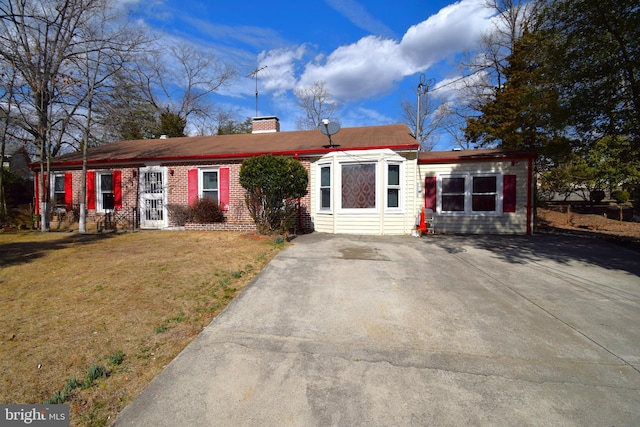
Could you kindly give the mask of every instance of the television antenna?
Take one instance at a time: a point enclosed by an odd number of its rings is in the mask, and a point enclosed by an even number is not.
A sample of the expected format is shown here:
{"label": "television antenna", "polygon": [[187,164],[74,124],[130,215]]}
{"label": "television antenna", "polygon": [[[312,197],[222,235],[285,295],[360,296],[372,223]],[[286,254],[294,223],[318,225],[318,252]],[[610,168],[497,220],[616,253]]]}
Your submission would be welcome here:
{"label": "television antenna", "polygon": [[263,66],[254,70],[245,77],[251,77],[255,79],[255,87],[256,107],[256,116],[254,117],[258,117],[258,73],[262,71],[267,68],[267,65]]}
{"label": "television antenna", "polygon": [[337,133],[340,129],[340,125],[335,122],[330,122],[329,119],[322,119],[318,127],[320,131],[324,134],[328,136],[329,140],[329,144],[322,147],[327,148],[337,147],[340,145],[334,145],[332,142],[331,136]]}

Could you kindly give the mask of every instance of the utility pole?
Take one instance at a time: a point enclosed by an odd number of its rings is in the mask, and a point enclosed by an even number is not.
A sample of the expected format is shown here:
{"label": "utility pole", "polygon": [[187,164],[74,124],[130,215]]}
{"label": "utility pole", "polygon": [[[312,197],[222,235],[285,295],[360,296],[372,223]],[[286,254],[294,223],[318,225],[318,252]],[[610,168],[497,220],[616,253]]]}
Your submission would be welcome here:
{"label": "utility pole", "polygon": [[266,68],[267,68],[266,64],[265,66],[256,69],[247,75],[247,77],[250,77],[255,78],[255,87],[256,107],[256,113],[255,117],[258,117],[258,73]]}
{"label": "utility pole", "polygon": [[416,126],[416,139],[422,147],[422,122],[421,111],[422,97],[427,95],[429,87],[433,85],[435,81],[434,79],[430,79],[427,82],[425,75],[421,74],[419,83],[417,87],[417,103]]}

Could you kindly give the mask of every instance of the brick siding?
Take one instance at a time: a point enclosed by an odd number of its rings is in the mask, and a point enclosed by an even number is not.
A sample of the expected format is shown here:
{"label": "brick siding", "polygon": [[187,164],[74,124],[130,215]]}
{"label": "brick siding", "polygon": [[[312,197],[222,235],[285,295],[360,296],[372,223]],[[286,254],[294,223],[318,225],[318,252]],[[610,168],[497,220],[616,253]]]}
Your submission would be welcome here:
{"label": "brick siding", "polygon": [[[229,209],[224,212],[226,222],[217,224],[189,224],[187,229],[209,230],[248,231],[255,231],[255,226],[244,201],[245,191],[239,183],[239,176],[241,161],[215,162],[194,165],[179,164],[167,166],[167,203],[186,206],[188,202],[188,173],[189,169],[208,168],[229,168]],[[122,209],[112,214],[112,218],[117,224],[118,228],[133,228],[134,222],[139,211],[138,200],[139,168],[122,168],[122,198]],[[308,192],[300,201],[301,211],[300,220],[304,232],[309,232],[313,230],[313,225],[310,213],[310,189],[308,185]],[[65,171],[72,173],[73,203],[75,213],[79,211],[82,180],[82,171]],[[93,209],[87,211],[87,222],[103,223],[105,219],[105,213],[100,213]],[[310,161],[306,159],[299,159],[306,170],[310,172]],[[92,172],[107,172],[108,170],[90,170]],[[301,228],[296,218],[296,228]],[[170,227],[177,225],[169,222]]]}

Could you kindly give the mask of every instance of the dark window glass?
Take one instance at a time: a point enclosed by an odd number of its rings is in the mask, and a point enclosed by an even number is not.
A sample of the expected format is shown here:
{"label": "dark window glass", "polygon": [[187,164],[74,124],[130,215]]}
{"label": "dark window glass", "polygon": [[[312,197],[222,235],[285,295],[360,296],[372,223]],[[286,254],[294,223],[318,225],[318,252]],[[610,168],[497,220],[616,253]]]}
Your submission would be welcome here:
{"label": "dark window glass", "polygon": [[442,178],[442,194],[449,193],[465,193],[465,177],[457,177],[455,178]]}
{"label": "dark window glass", "polygon": [[473,194],[480,193],[496,193],[496,179],[495,175],[490,177],[473,177]]}
{"label": "dark window glass", "polygon": [[442,195],[442,211],[448,211],[446,212],[457,211],[464,211],[464,195]]}

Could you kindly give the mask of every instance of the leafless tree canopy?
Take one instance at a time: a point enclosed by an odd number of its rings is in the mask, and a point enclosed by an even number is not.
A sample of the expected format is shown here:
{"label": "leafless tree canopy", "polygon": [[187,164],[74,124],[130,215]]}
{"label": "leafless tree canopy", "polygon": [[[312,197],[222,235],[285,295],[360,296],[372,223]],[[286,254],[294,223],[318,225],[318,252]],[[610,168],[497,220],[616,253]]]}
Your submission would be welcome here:
{"label": "leafless tree canopy", "polygon": [[237,77],[237,70],[230,66],[216,61],[213,53],[195,49],[191,45],[182,44],[170,47],[168,56],[157,50],[147,57],[146,61],[141,62],[138,71],[138,81],[148,102],[158,111],[166,109],[188,120],[192,118],[201,124],[197,126],[201,131],[203,119],[213,119],[217,111],[206,97],[211,94]]}
{"label": "leafless tree canopy", "polygon": [[331,99],[331,95],[326,88],[326,82],[320,81],[315,83],[310,87],[302,88],[298,88],[293,91],[298,99],[298,105],[304,114],[298,119],[297,124],[298,129],[316,129],[320,123],[322,119],[329,119],[332,121],[337,121],[336,115],[339,109],[339,104]]}

